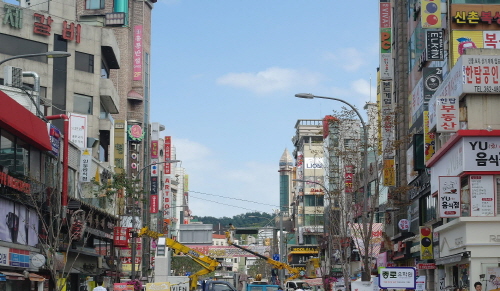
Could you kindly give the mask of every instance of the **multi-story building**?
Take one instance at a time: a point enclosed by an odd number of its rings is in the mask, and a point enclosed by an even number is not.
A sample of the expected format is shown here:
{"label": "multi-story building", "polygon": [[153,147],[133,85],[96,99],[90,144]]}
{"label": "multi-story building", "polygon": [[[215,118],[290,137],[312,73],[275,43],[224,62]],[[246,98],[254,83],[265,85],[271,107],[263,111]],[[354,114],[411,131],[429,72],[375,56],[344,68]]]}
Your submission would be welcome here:
{"label": "multi-story building", "polygon": [[[292,251],[289,254],[289,259],[288,263],[297,268],[305,269],[307,259],[312,256],[316,257],[318,254],[318,245],[319,237],[323,236],[324,216],[324,189],[316,183],[322,183],[323,185],[324,180],[323,157],[324,159],[323,138],[321,133],[322,125],[322,120],[298,120],[295,126],[296,134],[292,139],[293,144],[295,148],[292,154],[296,162],[296,180],[294,184],[294,190],[292,218],[296,235],[295,240],[289,243],[289,247]],[[298,251],[298,246],[307,246],[304,251]],[[311,181],[315,183],[308,183],[303,181]],[[291,245],[295,242],[296,246]]]}
{"label": "multi-story building", "polygon": [[[419,274],[427,276],[427,290],[441,289],[445,286],[472,291],[474,282],[481,281],[486,290],[497,288],[499,271],[498,264],[498,245],[494,229],[498,228],[497,180],[500,169],[498,162],[499,118],[495,111],[498,106],[498,65],[499,61],[498,42],[499,30],[497,22],[500,8],[497,1],[451,1],[445,2],[425,1],[391,2],[381,1],[382,11],[394,11],[393,15],[381,12],[382,24],[392,23],[392,30],[382,26],[381,35],[392,35],[389,55],[395,66],[383,70],[382,82],[392,81],[390,98],[408,114],[400,114],[396,128],[396,140],[409,134],[413,137],[406,144],[407,148],[400,148],[395,158],[399,160],[398,183],[395,188],[408,187],[409,191],[389,193],[393,205],[401,204],[399,213],[392,213],[392,223],[396,224],[402,219],[407,220],[400,229],[392,228],[394,246],[389,257],[391,264],[417,267]],[[409,203],[409,207],[401,207]]]}
{"label": "multi-story building", "polygon": [[[2,59],[29,54],[42,54],[49,51],[60,51],[70,53],[69,57],[50,60],[43,56],[13,59],[2,65],[5,71],[2,99],[3,106],[1,131],[2,173],[32,186],[20,188],[8,182],[2,184],[2,199],[10,218],[10,235],[0,239],[6,260],[0,268],[6,273],[14,273],[5,283],[12,288],[26,288],[30,281],[22,280],[11,282],[17,274],[30,271],[44,276],[49,288],[49,281],[57,279],[52,271],[70,273],[67,282],[71,291],[87,284],[86,276],[107,275],[109,284],[112,275],[118,274],[116,257],[113,248],[113,228],[119,224],[118,210],[115,204],[104,197],[98,197],[93,190],[93,182],[107,183],[114,171],[114,152],[110,151],[114,144],[114,121],[111,115],[119,112],[120,100],[117,89],[109,77],[121,65],[119,49],[115,35],[112,30],[80,23],[76,15],[77,4],[70,1],[30,1],[21,1],[20,5],[1,3],[4,12],[1,37],[4,44],[0,50]],[[54,230],[53,221],[69,222],[71,227],[62,227],[61,243],[50,244],[50,232]],[[49,197],[57,197],[62,209],[51,209],[39,206],[48,201]],[[54,265],[54,258],[48,259],[51,247],[59,257],[72,264]],[[37,201],[28,202],[23,195],[28,195]],[[96,62],[104,65],[100,68],[93,67]],[[23,232],[19,228],[20,223],[24,225]]]}

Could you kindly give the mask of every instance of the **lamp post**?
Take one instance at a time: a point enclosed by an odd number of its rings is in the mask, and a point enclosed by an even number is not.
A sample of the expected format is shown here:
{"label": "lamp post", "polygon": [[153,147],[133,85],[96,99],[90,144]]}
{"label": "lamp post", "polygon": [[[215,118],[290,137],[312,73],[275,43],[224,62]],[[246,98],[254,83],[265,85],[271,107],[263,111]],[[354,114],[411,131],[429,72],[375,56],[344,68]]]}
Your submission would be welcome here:
{"label": "lamp post", "polygon": [[[136,250],[136,243],[137,233],[135,230],[135,209],[133,209],[132,212],[132,228],[133,230],[131,231],[132,241],[131,250],[132,248],[132,258],[131,279],[135,281],[136,272],[135,268]],[[168,160],[166,161],[156,162],[145,166],[138,171],[137,176],[138,177],[140,177],[140,174],[146,169],[154,165],[170,163],[174,163],[181,162],[180,160]]]}
{"label": "lamp post", "polygon": [[[363,227],[363,232],[366,237],[368,237],[368,232],[366,222],[367,209],[368,199],[367,195],[368,191],[367,186],[367,180],[368,176],[366,172],[368,169],[368,129],[365,122],[360,113],[354,106],[345,100],[333,97],[318,96],[308,93],[299,93],[294,95],[295,97],[307,99],[313,99],[315,98],[332,100],[341,102],[349,106],[357,115],[363,127],[364,141],[364,148],[363,169],[365,172],[363,175],[363,187],[364,195],[363,210],[361,220]],[[369,266],[365,266],[364,272],[365,276],[362,276],[362,281],[370,280]],[[369,249],[368,245],[364,247],[366,251]]]}

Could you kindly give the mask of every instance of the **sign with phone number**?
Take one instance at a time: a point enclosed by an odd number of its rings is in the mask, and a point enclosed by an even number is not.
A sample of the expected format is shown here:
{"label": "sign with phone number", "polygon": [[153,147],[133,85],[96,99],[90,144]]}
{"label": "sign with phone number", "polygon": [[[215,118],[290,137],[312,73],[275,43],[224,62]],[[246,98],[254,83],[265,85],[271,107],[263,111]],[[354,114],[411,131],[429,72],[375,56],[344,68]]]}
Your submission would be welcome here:
{"label": "sign with phone number", "polygon": [[381,268],[379,271],[379,287],[383,289],[391,288],[400,289],[415,289],[416,285],[416,272],[415,268],[409,267],[391,267],[387,268]]}

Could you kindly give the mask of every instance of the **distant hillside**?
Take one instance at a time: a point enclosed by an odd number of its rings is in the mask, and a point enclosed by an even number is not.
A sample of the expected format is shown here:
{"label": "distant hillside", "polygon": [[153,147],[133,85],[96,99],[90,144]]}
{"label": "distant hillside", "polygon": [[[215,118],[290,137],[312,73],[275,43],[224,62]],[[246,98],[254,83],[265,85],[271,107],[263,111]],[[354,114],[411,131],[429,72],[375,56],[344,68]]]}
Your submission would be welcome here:
{"label": "distant hillside", "polygon": [[215,232],[221,234],[228,228],[230,223],[237,227],[255,227],[274,226],[274,223],[272,219],[276,216],[267,213],[261,212],[248,212],[250,213],[241,214],[231,217],[233,218],[227,217],[217,218],[210,216],[194,216],[192,221],[197,221],[201,222],[205,224],[212,224]]}

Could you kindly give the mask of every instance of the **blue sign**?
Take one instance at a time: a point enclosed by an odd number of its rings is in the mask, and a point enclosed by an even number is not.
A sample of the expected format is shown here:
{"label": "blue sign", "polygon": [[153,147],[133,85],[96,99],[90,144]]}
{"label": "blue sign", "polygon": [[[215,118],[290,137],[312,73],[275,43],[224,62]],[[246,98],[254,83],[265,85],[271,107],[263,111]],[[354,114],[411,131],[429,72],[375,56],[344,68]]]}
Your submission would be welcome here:
{"label": "blue sign", "polygon": [[191,272],[187,272],[186,271],[185,276],[190,276],[191,274]]}
{"label": "blue sign", "polygon": [[279,254],[273,254],[272,259],[276,261],[280,261],[280,259]]}

